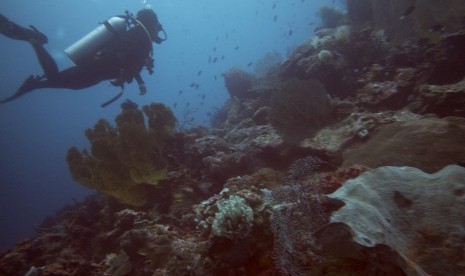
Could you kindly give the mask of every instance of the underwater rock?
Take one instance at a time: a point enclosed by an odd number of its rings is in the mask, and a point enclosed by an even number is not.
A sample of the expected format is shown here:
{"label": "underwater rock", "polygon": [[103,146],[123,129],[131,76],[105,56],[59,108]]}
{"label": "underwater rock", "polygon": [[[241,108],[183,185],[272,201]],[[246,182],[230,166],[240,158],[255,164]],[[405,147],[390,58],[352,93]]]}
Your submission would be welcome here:
{"label": "underwater rock", "polygon": [[344,201],[345,205],[331,215],[331,223],[318,233],[319,245],[323,254],[368,261],[378,270],[372,271],[369,275],[381,274],[398,275],[393,272],[402,272],[407,275],[462,275],[465,267],[463,235],[465,231],[465,197],[465,168],[454,165],[450,165],[433,174],[427,174],[416,168],[408,167],[383,167],[366,172],[355,179],[349,181],[328,197]]}
{"label": "underwater rock", "polygon": [[388,112],[369,113],[367,112],[356,112],[352,113],[345,119],[333,125],[328,126],[320,130],[311,138],[304,139],[299,145],[299,147],[316,152],[322,153],[327,156],[337,157],[346,149],[352,145],[361,143],[373,135],[374,130],[381,125],[399,121],[403,121],[416,120],[422,116],[407,112],[400,112],[396,113],[388,111]]}
{"label": "underwater rock", "polygon": [[346,98],[354,94],[359,85],[357,81],[367,69],[374,64],[382,64],[389,48],[385,38],[382,33],[379,33],[370,28],[366,28],[361,30],[354,30],[345,25],[334,29],[323,29],[308,42],[297,49],[281,67],[280,74],[285,78],[315,79],[322,83],[330,96],[335,97]]}
{"label": "underwater rock", "polygon": [[207,176],[216,182],[216,183],[221,184],[227,179],[231,177],[245,174],[250,172],[254,169],[251,165],[251,159],[246,153],[236,152],[229,154],[222,152],[218,152],[213,155],[202,158],[202,162],[205,168]]}
{"label": "underwater rock", "polygon": [[207,135],[198,138],[194,140],[194,144],[193,146],[196,150],[196,151],[199,156],[200,157],[204,157],[209,155],[213,155],[217,152],[227,152],[231,151],[230,147],[229,146],[225,140],[220,137],[213,135]]}
{"label": "underwater rock", "polygon": [[448,116],[458,116],[465,117],[465,78],[460,81],[452,84],[438,85],[434,85],[424,84],[420,85],[416,88],[418,97],[416,101],[410,106],[410,110],[424,114],[425,113],[433,113],[441,117]]}
{"label": "underwater rock", "polygon": [[[437,31],[432,30],[432,27],[439,25],[444,27],[445,31],[452,32],[463,28],[463,14],[465,14],[465,3],[460,0],[452,0],[439,3],[438,1],[432,0],[420,0],[416,1],[392,0],[387,5],[385,0],[350,0],[347,2],[348,16],[352,24],[358,26],[364,27],[368,24],[379,30],[381,29],[385,31],[391,42],[399,45],[408,40],[412,40],[420,38],[427,38],[434,42],[440,39],[441,33]],[[403,16],[405,11],[410,8],[415,8],[408,16]]]}
{"label": "underwater rock", "polygon": [[388,81],[380,83],[369,83],[364,87],[358,91],[357,99],[358,99],[361,105],[371,109],[372,110],[376,108],[386,110],[399,109],[405,106],[406,102],[408,96],[410,91],[409,89],[405,89],[397,84],[396,82]]}
{"label": "underwater rock", "polygon": [[416,167],[426,172],[432,173],[442,168],[447,165],[465,162],[465,149],[464,145],[465,137],[465,118],[455,117],[447,117],[442,119],[431,117],[433,118],[423,118],[416,120],[402,121],[396,122],[382,126],[363,144],[356,148],[348,149],[343,153],[344,162],[342,166],[349,166],[357,164],[364,165],[373,168],[384,166],[409,166]]}

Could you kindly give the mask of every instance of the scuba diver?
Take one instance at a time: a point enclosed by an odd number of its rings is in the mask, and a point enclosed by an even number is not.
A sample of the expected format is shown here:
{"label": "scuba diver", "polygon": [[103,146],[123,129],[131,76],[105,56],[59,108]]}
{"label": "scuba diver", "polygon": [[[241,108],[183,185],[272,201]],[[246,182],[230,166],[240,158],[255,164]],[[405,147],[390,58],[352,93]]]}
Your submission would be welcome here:
{"label": "scuba diver", "polygon": [[[136,80],[141,95],[146,94],[146,87],[140,75],[142,68],[148,69],[149,74],[153,74],[152,42],[159,44],[168,38],[154,11],[148,7],[139,11],[135,17],[127,11],[125,15],[113,17],[107,20],[94,30],[67,48],[65,52],[76,65],[59,72],[56,62],[46,50],[43,45],[48,42],[47,37],[33,26],[24,27],[17,24],[0,14],[0,33],[12,39],[28,41],[33,47],[44,72],[44,76],[36,76],[32,75],[26,79],[17,91],[10,97],[0,100],[0,103],[6,103],[34,90],[42,88],[63,88],[76,90],[86,88],[108,79],[113,86],[121,87],[121,91],[118,95],[102,105],[104,107],[115,101],[123,94],[124,84]],[[158,36],[162,33],[163,37]]]}

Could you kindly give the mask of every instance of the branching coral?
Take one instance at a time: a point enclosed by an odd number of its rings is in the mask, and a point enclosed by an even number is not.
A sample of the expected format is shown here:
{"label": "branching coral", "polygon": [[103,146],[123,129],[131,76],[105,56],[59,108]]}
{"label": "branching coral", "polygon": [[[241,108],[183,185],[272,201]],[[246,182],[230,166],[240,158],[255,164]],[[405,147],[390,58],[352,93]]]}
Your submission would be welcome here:
{"label": "branching coral", "polygon": [[328,123],[332,109],[330,100],[322,84],[315,80],[302,80],[294,79],[285,83],[275,91],[271,101],[271,108],[270,117],[273,127],[287,140],[293,142],[298,141],[314,133]]}
{"label": "branching coral", "polygon": [[[165,160],[163,154],[163,150],[166,140],[174,129],[176,121],[174,116],[169,109],[162,104],[154,103],[143,107],[143,112],[135,105],[125,106],[122,111],[115,119],[116,127],[111,126],[106,120],[100,120],[93,128],[86,130],[85,134],[91,145],[90,153],[86,149],[81,152],[74,146],[68,151],[67,160],[73,179],[83,185],[115,198],[122,203],[138,206],[146,205],[151,190],[159,181],[165,177]],[[144,113],[147,118],[147,128],[144,122]]]}

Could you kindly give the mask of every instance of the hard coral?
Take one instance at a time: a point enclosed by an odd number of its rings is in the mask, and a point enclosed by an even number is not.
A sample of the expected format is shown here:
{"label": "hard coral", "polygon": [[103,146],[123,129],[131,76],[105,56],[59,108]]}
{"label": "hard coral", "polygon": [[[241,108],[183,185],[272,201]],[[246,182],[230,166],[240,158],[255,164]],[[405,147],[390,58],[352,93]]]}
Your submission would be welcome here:
{"label": "hard coral", "polygon": [[[163,150],[166,140],[174,128],[176,120],[170,110],[161,104],[154,103],[143,107],[144,112],[136,108],[125,108],[116,118],[116,127],[111,126],[106,120],[100,120],[92,129],[88,129],[85,134],[91,145],[90,154],[86,149],[81,152],[74,146],[68,151],[67,160],[73,179],[85,186],[95,189],[118,200],[122,203],[138,206],[144,206],[148,200],[149,192],[160,180],[165,178],[165,159],[163,155]],[[148,128],[144,122],[144,113],[148,121]]]}

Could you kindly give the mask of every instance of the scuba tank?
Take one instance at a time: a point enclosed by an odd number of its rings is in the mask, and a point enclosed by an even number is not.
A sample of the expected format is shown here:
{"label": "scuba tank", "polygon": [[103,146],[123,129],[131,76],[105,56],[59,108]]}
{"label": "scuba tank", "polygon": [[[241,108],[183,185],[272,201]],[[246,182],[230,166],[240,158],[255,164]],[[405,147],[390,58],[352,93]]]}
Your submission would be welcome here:
{"label": "scuba tank", "polygon": [[65,49],[64,51],[71,59],[76,65],[78,65],[93,57],[98,51],[102,50],[107,42],[117,33],[126,29],[127,23],[125,18],[116,16],[107,20],[95,29],[76,42]]}

